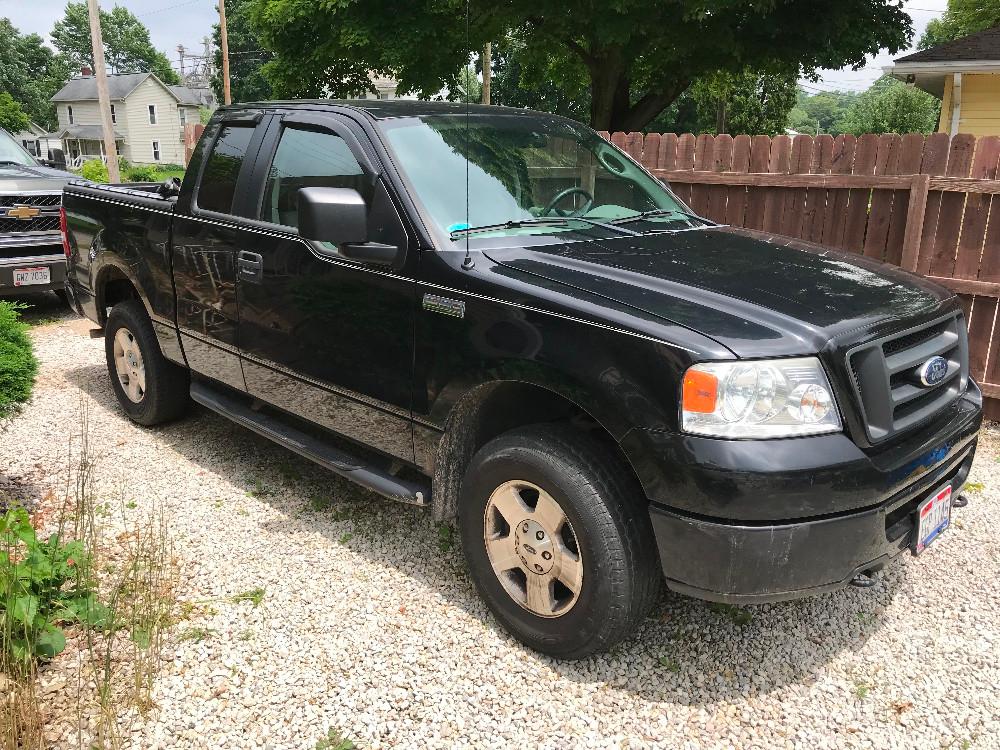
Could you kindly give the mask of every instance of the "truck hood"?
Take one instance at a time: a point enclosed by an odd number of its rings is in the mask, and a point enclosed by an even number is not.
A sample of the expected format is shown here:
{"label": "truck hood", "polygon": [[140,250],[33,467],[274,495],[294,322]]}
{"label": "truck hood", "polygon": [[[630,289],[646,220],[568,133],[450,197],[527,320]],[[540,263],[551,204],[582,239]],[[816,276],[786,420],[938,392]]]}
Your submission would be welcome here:
{"label": "truck hood", "polygon": [[61,191],[64,185],[71,180],[80,179],[77,175],[41,165],[22,165],[0,164],[0,192],[39,191]]}
{"label": "truck hood", "polygon": [[898,268],[859,256],[780,236],[728,227],[711,228],[522,247],[490,248],[483,253],[510,272],[536,277],[597,295],[707,335],[732,350],[738,356],[774,356],[816,353],[835,336],[891,318],[904,319],[936,306],[953,295],[946,290]]}

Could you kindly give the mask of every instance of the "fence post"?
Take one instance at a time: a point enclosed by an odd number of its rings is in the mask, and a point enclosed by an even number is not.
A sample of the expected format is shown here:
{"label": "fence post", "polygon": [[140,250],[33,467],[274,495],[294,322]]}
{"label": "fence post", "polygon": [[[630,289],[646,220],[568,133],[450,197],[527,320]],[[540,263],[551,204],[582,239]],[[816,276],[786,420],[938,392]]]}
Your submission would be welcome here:
{"label": "fence post", "polygon": [[930,174],[917,174],[912,176],[912,180],[909,195],[907,215],[902,249],[901,266],[908,271],[915,272],[918,267],[918,260],[929,188]]}

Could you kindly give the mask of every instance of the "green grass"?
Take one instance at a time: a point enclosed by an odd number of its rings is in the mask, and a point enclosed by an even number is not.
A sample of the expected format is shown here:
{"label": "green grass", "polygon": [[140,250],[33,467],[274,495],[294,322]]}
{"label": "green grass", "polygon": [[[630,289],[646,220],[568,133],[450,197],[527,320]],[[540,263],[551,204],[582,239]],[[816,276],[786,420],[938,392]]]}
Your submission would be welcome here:
{"label": "green grass", "polygon": [[357,746],[351,741],[345,738],[333,728],[328,730],[327,736],[317,741],[314,747],[317,750],[357,750]]}
{"label": "green grass", "polygon": [[261,587],[257,587],[257,588],[236,594],[230,597],[229,601],[232,603],[238,603],[246,601],[251,602],[254,608],[260,605],[265,595],[265,589]]}

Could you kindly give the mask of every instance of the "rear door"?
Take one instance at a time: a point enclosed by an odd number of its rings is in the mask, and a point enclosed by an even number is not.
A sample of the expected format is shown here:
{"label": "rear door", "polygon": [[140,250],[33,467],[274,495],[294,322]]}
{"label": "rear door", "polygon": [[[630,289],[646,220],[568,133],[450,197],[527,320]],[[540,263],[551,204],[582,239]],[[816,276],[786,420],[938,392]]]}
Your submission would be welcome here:
{"label": "rear door", "polygon": [[[254,184],[258,233],[250,236],[244,249],[260,259],[260,271],[244,268],[239,275],[239,339],[248,393],[284,410],[408,462],[413,459],[410,412],[413,353],[416,244],[375,165],[374,156],[361,145],[365,136],[357,133],[348,118],[322,113],[292,113],[274,117],[259,156]],[[308,186],[351,188],[362,194],[369,209],[369,240],[407,248],[406,259],[395,268],[370,265],[340,256],[336,247],[304,240],[297,235],[297,191]]]}
{"label": "rear door", "polygon": [[187,362],[192,370],[243,391],[246,387],[238,352],[237,253],[251,242],[247,229],[237,223],[251,211],[247,198],[255,158],[266,129],[266,121],[260,111],[242,111],[211,123],[202,140],[204,151],[193,158],[191,167],[199,170],[193,194],[180,197],[173,225],[173,276],[177,302],[177,322]]}

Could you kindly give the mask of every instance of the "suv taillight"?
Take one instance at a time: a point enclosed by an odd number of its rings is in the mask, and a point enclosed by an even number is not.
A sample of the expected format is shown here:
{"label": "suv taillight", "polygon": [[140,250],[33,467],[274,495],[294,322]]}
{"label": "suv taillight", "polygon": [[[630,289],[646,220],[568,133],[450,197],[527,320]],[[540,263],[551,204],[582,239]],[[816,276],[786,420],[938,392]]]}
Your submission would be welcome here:
{"label": "suv taillight", "polygon": [[60,219],[60,229],[64,253],[68,261],[71,255],[71,251],[68,236],[68,231],[66,213],[65,207],[61,206],[59,215]]}

